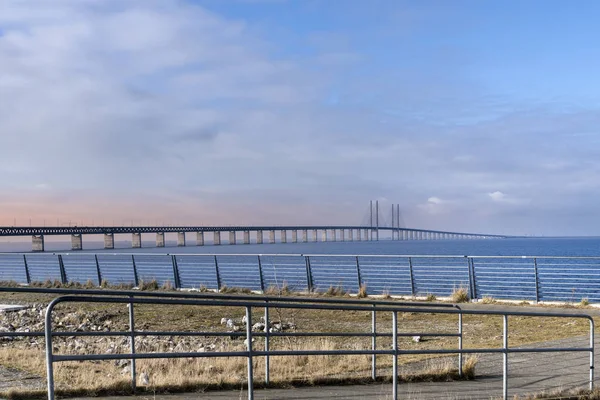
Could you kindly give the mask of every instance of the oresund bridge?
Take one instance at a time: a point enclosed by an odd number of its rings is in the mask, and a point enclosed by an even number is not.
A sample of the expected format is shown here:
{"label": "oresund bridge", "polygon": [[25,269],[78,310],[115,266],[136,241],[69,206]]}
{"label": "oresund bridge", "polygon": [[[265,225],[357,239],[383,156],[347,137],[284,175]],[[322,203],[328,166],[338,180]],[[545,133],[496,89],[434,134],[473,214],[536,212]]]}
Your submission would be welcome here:
{"label": "oresund bridge", "polygon": [[[44,236],[70,236],[72,250],[81,250],[83,246],[83,235],[104,235],[104,249],[114,249],[115,235],[131,235],[132,248],[142,248],[142,234],[156,234],[156,247],[165,247],[165,233],[177,233],[177,246],[186,246],[186,234],[196,234],[195,245],[205,246],[205,236],[212,233],[212,245],[222,245],[222,233],[228,233],[228,244],[233,245],[238,244],[265,243],[265,232],[268,232],[268,243],[276,243],[278,238],[280,243],[316,242],[320,240],[324,242],[333,241],[368,241],[379,240],[381,232],[391,233],[391,240],[435,240],[478,239],[500,239],[509,237],[502,235],[431,230],[402,227],[399,205],[392,205],[392,222],[380,225],[379,204],[375,201],[375,214],[371,203],[370,219],[366,225],[294,225],[234,226],[70,226],[66,227],[56,226],[23,227],[23,226],[0,227],[0,236],[32,236],[32,251],[44,251]],[[251,234],[256,238],[251,242]]]}

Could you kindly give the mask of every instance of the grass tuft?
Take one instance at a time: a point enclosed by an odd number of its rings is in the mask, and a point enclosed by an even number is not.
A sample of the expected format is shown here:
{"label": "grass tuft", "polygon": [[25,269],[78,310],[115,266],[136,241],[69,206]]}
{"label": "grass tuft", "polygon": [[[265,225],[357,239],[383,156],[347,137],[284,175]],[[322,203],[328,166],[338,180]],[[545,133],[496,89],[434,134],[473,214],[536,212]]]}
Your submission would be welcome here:
{"label": "grass tuft", "polygon": [[496,303],[496,300],[491,296],[484,296],[482,300],[482,303],[485,304],[492,304]]}
{"label": "grass tuft", "polygon": [[426,297],[426,301],[431,302],[436,301],[437,298],[435,294],[429,293],[428,293]]}
{"label": "grass tuft", "polygon": [[361,284],[358,292],[357,295],[358,298],[367,298],[368,296],[367,285],[363,283],[364,284]]}
{"label": "grass tuft", "polygon": [[329,287],[325,293],[325,295],[330,296],[344,296],[347,294],[343,287],[341,285],[335,286],[333,286],[333,285]]}
{"label": "grass tuft", "polygon": [[454,289],[451,297],[453,302],[456,303],[462,303],[469,302],[470,298],[469,293],[467,288],[463,286],[458,287]]}
{"label": "grass tuft", "polygon": [[584,307],[589,305],[590,303],[588,298],[582,298],[580,304],[580,306],[584,306]]}

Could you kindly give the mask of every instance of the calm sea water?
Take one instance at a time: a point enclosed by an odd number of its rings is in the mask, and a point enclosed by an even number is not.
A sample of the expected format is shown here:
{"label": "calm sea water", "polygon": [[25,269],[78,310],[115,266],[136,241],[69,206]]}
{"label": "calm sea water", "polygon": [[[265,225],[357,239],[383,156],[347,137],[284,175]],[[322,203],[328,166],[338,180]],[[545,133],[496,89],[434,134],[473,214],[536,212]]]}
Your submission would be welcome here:
{"label": "calm sea water", "polygon": [[[376,242],[324,242],[233,245],[223,244],[219,246],[208,244],[204,246],[195,246],[195,242],[190,236],[187,247],[177,247],[175,241],[167,242],[167,247],[161,248],[155,247],[154,241],[143,241],[143,249],[132,249],[129,241],[115,241],[115,250],[103,250],[103,242],[88,240],[83,236],[84,252],[169,253],[198,253],[241,254],[245,253],[258,254],[362,254],[366,255],[379,254],[408,255],[487,255],[494,256],[513,255],[548,256],[600,256],[600,237],[570,238],[533,238],[511,239],[468,240],[406,241],[383,240]],[[30,252],[31,242],[0,242],[0,252]],[[46,241],[46,251],[70,251],[70,242],[61,242]]]}

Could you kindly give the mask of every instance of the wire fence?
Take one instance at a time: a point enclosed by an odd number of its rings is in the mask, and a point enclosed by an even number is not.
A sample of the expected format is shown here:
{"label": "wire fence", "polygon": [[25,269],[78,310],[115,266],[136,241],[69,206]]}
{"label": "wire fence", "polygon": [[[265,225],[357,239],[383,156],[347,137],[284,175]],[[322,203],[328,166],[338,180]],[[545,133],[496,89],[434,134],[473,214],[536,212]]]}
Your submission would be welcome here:
{"label": "wire fence", "polygon": [[160,286],[171,286],[177,289],[206,289],[219,291],[226,287],[232,287],[264,292],[271,288],[286,288],[292,291],[323,292],[333,287],[348,293],[358,293],[361,289],[371,295],[448,296],[458,288],[465,288],[472,299],[492,298],[514,300],[578,302],[585,298],[590,302],[600,302],[600,257],[498,256],[367,255],[283,254],[197,254],[51,253],[0,253],[0,281],[12,281],[23,284],[58,280],[62,284],[79,283],[139,286],[143,282],[155,282]]}

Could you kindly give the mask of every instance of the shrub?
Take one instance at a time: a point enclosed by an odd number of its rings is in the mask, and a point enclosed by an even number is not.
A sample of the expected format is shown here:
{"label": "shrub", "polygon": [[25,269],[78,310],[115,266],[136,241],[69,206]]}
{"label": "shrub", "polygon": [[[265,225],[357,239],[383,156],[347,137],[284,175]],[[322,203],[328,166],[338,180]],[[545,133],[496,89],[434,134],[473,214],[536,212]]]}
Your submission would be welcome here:
{"label": "shrub", "polygon": [[366,298],[368,297],[368,293],[366,284],[362,283],[364,284],[361,284],[357,295],[358,298]]}
{"label": "shrub", "polygon": [[426,297],[426,301],[431,302],[435,301],[437,298],[435,294],[429,293],[428,293]]}

